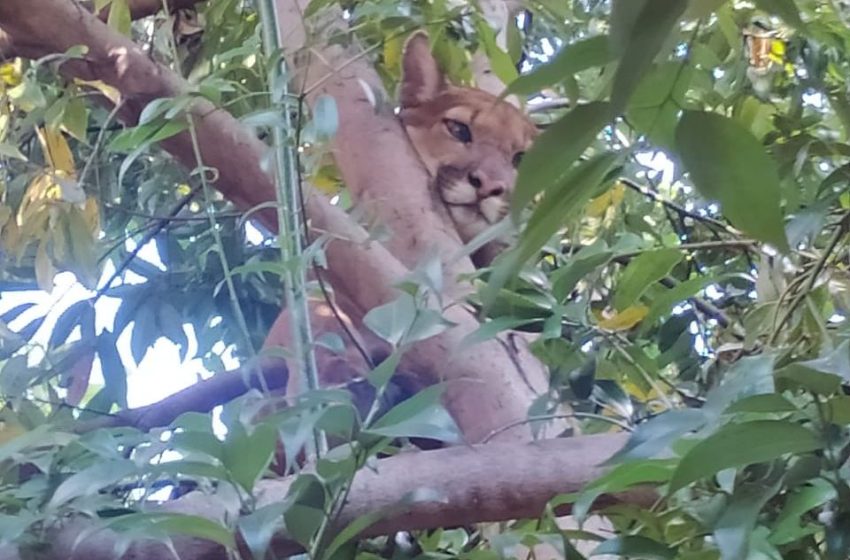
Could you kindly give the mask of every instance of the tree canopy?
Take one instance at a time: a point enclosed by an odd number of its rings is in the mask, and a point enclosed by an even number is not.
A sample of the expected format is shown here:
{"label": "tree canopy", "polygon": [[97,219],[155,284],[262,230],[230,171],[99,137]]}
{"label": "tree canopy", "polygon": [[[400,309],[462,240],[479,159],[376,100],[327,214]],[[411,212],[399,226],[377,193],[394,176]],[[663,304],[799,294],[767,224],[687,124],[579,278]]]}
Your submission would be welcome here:
{"label": "tree canopy", "polygon": [[[645,558],[846,558],[850,552],[850,344],[848,340],[850,191],[850,5],[840,0],[482,0],[478,2],[358,0],[93,0],[4,0],[0,7],[0,465],[0,558],[224,557],[278,557],[303,551],[315,558],[579,558],[599,554]],[[461,244],[394,114],[405,38],[427,30],[434,55],[452,83],[477,86],[523,106],[541,132],[520,163],[510,216],[485,236],[509,232],[514,242],[491,266],[475,270],[469,258],[477,242]],[[179,347],[180,359],[203,363],[204,380],[145,408],[128,407],[128,377],[163,338]],[[566,513],[579,523],[599,513],[607,530],[567,526]],[[52,292],[53,307],[31,303],[33,291]],[[138,370],[155,387],[169,372]],[[70,285],[80,296],[73,302],[58,292]]]}

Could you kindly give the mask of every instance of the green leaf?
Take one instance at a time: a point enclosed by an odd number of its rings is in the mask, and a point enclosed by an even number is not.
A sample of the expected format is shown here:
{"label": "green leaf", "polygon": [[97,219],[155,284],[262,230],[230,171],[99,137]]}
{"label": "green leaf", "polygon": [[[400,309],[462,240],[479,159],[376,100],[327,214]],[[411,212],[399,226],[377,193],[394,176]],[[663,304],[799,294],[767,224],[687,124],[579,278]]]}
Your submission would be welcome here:
{"label": "green leaf", "polygon": [[372,309],[364,317],[364,324],[378,336],[393,345],[398,345],[407,333],[416,317],[417,311],[414,297],[407,293],[402,293],[396,300]]}
{"label": "green leaf", "polygon": [[778,413],[797,412],[798,408],[786,398],[778,393],[769,393],[765,394],[753,395],[742,399],[732,404],[725,412],[729,414],[744,413]]}
{"label": "green leaf", "polygon": [[536,254],[545,243],[578,212],[582,209],[584,203],[593,195],[620,160],[620,154],[607,152],[595,156],[577,166],[574,171],[549,190],[530,217],[513,254],[518,263],[523,263]]}
{"label": "green leaf", "polygon": [[562,48],[557,55],[545,63],[536,67],[527,74],[520,76],[510,84],[504,94],[518,94],[527,95],[536,93],[547,87],[558,83],[576,73],[586,69],[607,64],[615,59],[610,50],[608,36],[597,36],[577,41]]}
{"label": "green leaf", "polygon": [[440,397],[445,387],[436,385],[419,392],[414,396],[397,405],[378,420],[366,432],[391,438],[408,437],[417,437],[433,439],[449,443],[459,443],[463,441],[460,431],[455,422],[440,402]]}
{"label": "green leaf", "polygon": [[112,403],[116,404],[123,409],[127,409],[127,376],[126,369],[117,350],[117,336],[108,330],[104,330],[98,337],[97,348],[105,384],[104,391],[104,398],[108,397]]}
{"label": "green leaf", "polygon": [[771,539],[772,544],[781,545],[786,544],[795,540],[806,534],[805,529],[801,527],[801,520],[804,519],[804,514],[815,508],[823,505],[837,497],[837,493],[835,487],[827,481],[822,479],[813,479],[803,486],[795,490],[793,494],[786,500],[776,520]]}
{"label": "green leaf", "polygon": [[250,550],[254,559],[264,559],[273,536],[284,528],[283,515],[290,504],[287,499],[282,502],[274,503],[257,509],[249,514],[239,516],[239,531],[241,536]]}
{"label": "green leaf", "polygon": [[86,105],[83,99],[79,97],[74,97],[68,101],[63,114],[62,124],[65,129],[70,134],[79,140],[85,142],[89,117]]}
{"label": "green leaf", "polygon": [[0,156],[18,159],[23,161],[27,161],[26,157],[18,148],[18,147],[8,143],[0,142]]}
{"label": "green leaf", "polygon": [[806,25],[801,18],[800,13],[794,1],[795,0],[755,0],[756,6],[761,10],[774,15],[778,16],[784,20],[786,24],[794,27],[800,31],[806,32]]}
{"label": "green leaf", "polygon": [[662,560],[673,559],[677,557],[677,549],[643,536],[632,535],[628,536],[616,537],[605,541],[594,549],[591,555],[614,555],[629,558],[654,559],[658,559]]}
{"label": "green leaf", "polygon": [[614,0],[611,15],[611,40],[613,52],[621,57],[612,87],[611,104],[616,113],[622,110],[639,82],[651,65],[679,20],[688,4],[681,0]]}
{"label": "green leaf", "polygon": [[681,261],[684,256],[680,249],[666,248],[643,253],[630,262],[623,273],[613,300],[614,306],[617,310],[621,311],[637,302],[642,294],[653,284],[670,274],[673,267]]}
{"label": "green leaf", "polygon": [[682,409],[669,411],[638,425],[631,434],[625,446],[605,462],[610,464],[637,459],[650,459],[669,449],[674,442],[687,433],[699,430],[709,421],[709,417],[700,409]]}
{"label": "green leaf", "polygon": [[550,278],[553,294],[559,302],[565,302],[579,281],[591,272],[608,263],[613,254],[604,242],[598,241],[591,245],[584,247],[575,254],[570,256],[567,264],[553,272]]}
{"label": "green leaf", "polygon": [[111,28],[116,30],[123,35],[129,35],[132,21],[128,0],[112,0],[110,3],[109,13],[107,23]]}
{"label": "green leaf", "polygon": [[779,420],[761,420],[738,424],[727,424],[715,433],[691,448],[682,458],[670,482],[669,492],[672,493],[690,483],[715,474],[723,469],[736,468],[756,463],[767,462],[787,454],[798,454],[813,451],[823,447],[823,443],[816,434],[794,422]]}
{"label": "green leaf", "polygon": [[339,124],[339,117],[337,105],[335,99],[328,95],[321,95],[317,97],[313,110],[313,125],[318,138],[324,140],[328,140],[334,137],[337,131]]}
{"label": "green leaf", "polygon": [[211,520],[201,516],[175,513],[136,513],[117,517],[106,524],[108,528],[120,532],[129,532],[133,534],[149,534],[154,537],[160,535],[183,535],[211,541],[233,550],[236,545],[234,536],[230,530]]}
{"label": "green leaf", "polygon": [[271,425],[263,424],[255,427],[253,433],[248,434],[240,423],[235,423],[228,431],[224,444],[223,462],[225,467],[229,470],[234,481],[241,485],[246,491],[251,492],[256,481],[271,461],[276,450],[277,432]]}
{"label": "green leaf", "polygon": [[556,184],[570,169],[572,165],[582,154],[593,141],[603,126],[611,120],[613,115],[610,106],[603,102],[594,102],[578,106],[545,130],[536,140],[531,150],[524,156],[519,168],[515,190],[512,200],[512,215],[516,222],[523,207],[530,203],[536,194]]}
{"label": "green leaf", "polygon": [[94,310],[91,300],[86,299],[73,304],[64,311],[57,320],[51,334],[48,344],[49,348],[55,348],[66,341],[76,326],[85,324],[94,320]]}
{"label": "green leaf", "polygon": [[585,519],[596,499],[600,496],[607,493],[617,493],[638,485],[664,483],[670,479],[675,463],[670,460],[645,460],[643,461],[630,461],[616,466],[588,485],[581,493],[576,496],[572,512],[576,519],[580,520]]}
{"label": "green leaf", "polygon": [[778,476],[773,485],[749,484],[736,488],[720,517],[715,524],[713,530],[714,537],[723,559],[731,560],[748,558],[750,538],[752,532],[756,525],[759,513],[768,500],[776,494],[782,483]]}
{"label": "green leaf", "polygon": [[134,461],[121,459],[123,460],[100,461],[72,475],[66,479],[57,487],[46,507],[53,510],[66,503],[76,498],[95,494],[102,489],[140,472]]}
{"label": "green leaf", "polygon": [[704,197],[720,202],[723,213],[735,227],[762,241],[770,243],[782,251],[788,251],[780,204],[779,174],[775,163],[749,131],[733,120],[718,114],[695,111],[685,111],[676,132],[676,140],[681,158],[694,184]]}

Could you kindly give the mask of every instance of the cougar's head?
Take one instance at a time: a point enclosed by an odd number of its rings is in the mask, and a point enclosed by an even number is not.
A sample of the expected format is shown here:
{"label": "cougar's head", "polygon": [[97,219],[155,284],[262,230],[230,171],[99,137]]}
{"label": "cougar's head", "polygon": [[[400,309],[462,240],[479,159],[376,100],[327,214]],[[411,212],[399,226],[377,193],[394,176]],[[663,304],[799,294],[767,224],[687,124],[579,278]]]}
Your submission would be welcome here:
{"label": "cougar's head", "polygon": [[516,168],[536,134],[536,128],[526,116],[512,105],[482,90],[455,86],[448,83],[431,52],[427,35],[418,31],[408,39],[403,56],[403,76],[400,88],[401,119],[414,146],[432,177],[442,199],[447,206],[462,238],[467,241],[507,214],[516,176]]}

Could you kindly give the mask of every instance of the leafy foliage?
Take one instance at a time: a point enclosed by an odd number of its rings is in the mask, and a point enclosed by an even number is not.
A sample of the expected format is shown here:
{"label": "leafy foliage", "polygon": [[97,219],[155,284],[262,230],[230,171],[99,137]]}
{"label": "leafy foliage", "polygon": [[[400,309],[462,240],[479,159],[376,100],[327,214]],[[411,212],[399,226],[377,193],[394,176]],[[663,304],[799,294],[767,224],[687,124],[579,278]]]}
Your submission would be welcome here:
{"label": "leafy foliage", "polygon": [[[226,108],[263,136],[281,120],[272,107],[255,11],[234,0],[203,2],[201,32],[159,16],[132,26],[126,0],[96,3],[109,10],[108,25],[150,45],[153,58],[182,70],[195,86],[190,96],[152,101],[136,128],[120,129],[113,114],[90,102],[93,95],[115,96],[105,84],[60,81],[50,60],[4,62],[0,69],[0,293],[7,299],[16,287],[50,290],[57,272],[69,272],[89,290],[81,301],[52,310],[17,302],[0,316],[0,390],[8,405],[0,413],[0,539],[36,547],[41,528],[68,513],[86,514],[129,537],[192,534],[232,547],[237,528],[257,559],[281,526],[316,558],[351,552],[359,557],[511,558],[521,546],[547,545],[566,558],[581,558],[576,542],[595,539],[597,554],[665,558],[845,558],[848,554],[848,428],[850,424],[847,248],[850,166],[850,13],[843,2],[696,0],[535,1],[510,25],[507,51],[501,50],[481,11],[473,3],[312,0],[305,15],[312,18],[343,5],[351,31],[370,51],[389,92],[397,85],[402,38],[413,28],[428,28],[439,60],[455,82],[471,82],[470,52],[483,52],[510,92],[532,96],[527,107],[544,131],[522,163],[511,215],[520,232],[517,245],[478,277],[481,290],[470,298],[485,320],[470,345],[512,328],[533,334],[533,350],[550,372],[550,388],[528,413],[537,422],[571,414],[586,434],[627,428],[632,436],[607,473],[577,494],[555,498],[541,519],[511,523],[488,532],[448,529],[419,534],[401,551],[390,539],[352,540],[373,518],[360,519],[335,536],[329,532],[355,472],[411,436],[457,442],[457,429],[431,388],[386,412],[380,409],[400,355],[412,344],[451,327],[433,305],[442,295],[432,263],[415,272],[400,299],[371,311],[365,323],[396,352],[369,375],[370,402],[362,411],[348,392],[330,389],[311,393],[269,415],[274,398],[254,391],[225,407],[218,432],[207,415],[186,414],[161,433],[109,428],[76,434],[69,427],[127,407],[127,362],[115,349],[124,335],[137,365],[162,336],[179,345],[182,358],[200,358],[209,371],[222,371],[228,355],[250,359],[277,315],[282,267],[322,263],[321,243],[307,248],[307,263],[280,263],[274,242],[202,187],[203,167],[182,171],[155,144],[190,127],[182,112],[194,96],[203,96]],[[324,97],[291,138],[302,142],[302,170],[327,191],[341,189],[326,143],[337,127],[336,104]],[[284,503],[258,507],[248,496],[275,463],[276,440],[283,441],[286,470],[318,430],[333,443],[312,474],[299,476]],[[652,509],[617,504],[602,511],[618,530],[614,539],[562,529],[553,512],[568,502],[584,518],[599,496],[645,484],[657,486],[664,498]],[[228,525],[147,511],[148,504],[195,488],[245,513]],[[151,245],[163,265],[137,255]],[[103,302],[116,305],[107,322]],[[72,48],[61,59],[82,56]],[[440,497],[414,494],[411,501]]]}

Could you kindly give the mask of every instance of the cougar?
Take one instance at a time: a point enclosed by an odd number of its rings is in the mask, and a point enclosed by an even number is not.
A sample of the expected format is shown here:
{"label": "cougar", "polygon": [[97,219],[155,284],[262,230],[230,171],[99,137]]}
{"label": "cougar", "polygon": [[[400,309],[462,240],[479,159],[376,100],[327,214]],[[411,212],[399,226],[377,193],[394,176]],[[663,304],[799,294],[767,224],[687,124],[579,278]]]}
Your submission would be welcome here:
{"label": "cougar", "polygon": [[[461,239],[466,243],[507,215],[516,177],[516,171],[525,150],[529,148],[538,131],[533,123],[516,107],[482,90],[449,84],[432,54],[427,33],[415,32],[407,41],[402,56],[402,78],[400,88],[400,119],[414,147],[431,177],[432,184],[446,206]],[[488,243],[471,256],[478,267],[488,266],[506,245],[506,240],[498,239]]]}

